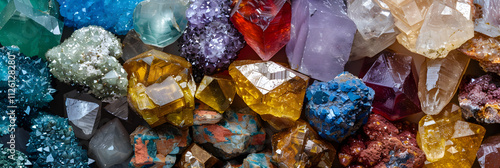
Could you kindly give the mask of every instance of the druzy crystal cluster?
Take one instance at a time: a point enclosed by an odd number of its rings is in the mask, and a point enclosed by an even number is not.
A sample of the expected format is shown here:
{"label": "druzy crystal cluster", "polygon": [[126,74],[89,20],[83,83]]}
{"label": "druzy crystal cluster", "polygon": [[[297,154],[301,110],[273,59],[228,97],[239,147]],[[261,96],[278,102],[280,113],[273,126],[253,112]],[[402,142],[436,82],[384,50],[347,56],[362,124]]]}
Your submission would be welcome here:
{"label": "druzy crystal cluster", "polygon": [[458,99],[463,113],[464,118],[472,118],[476,119],[479,123],[500,123],[500,106],[499,108],[500,100],[500,82],[496,76],[489,74],[475,78],[471,78],[464,82],[459,91],[459,95]]}
{"label": "druzy crystal cluster", "polygon": [[187,27],[179,41],[180,44],[181,56],[186,58],[193,66],[193,75],[196,81],[200,82],[204,75],[210,75],[227,69],[230,63],[235,59],[236,59],[237,53],[245,44],[241,35],[234,27],[229,19],[231,1],[221,0],[194,0],[186,11],[188,22]]}

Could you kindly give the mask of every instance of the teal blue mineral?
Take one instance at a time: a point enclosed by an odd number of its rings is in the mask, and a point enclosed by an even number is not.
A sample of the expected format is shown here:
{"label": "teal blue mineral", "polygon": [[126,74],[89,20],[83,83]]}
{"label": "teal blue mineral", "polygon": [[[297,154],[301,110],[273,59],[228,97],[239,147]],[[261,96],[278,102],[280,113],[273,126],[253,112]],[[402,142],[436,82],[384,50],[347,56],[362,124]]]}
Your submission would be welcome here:
{"label": "teal blue mineral", "polygon": [[[0,147],[0,164],[2,167],[17,168],[24,168],[30,165],[32,165],[27,156],[23,153],[15,149],[12,149],[7,146],[2,146],[4,147]],[[2,145],[4,144],[0,144],[0,146]]]}

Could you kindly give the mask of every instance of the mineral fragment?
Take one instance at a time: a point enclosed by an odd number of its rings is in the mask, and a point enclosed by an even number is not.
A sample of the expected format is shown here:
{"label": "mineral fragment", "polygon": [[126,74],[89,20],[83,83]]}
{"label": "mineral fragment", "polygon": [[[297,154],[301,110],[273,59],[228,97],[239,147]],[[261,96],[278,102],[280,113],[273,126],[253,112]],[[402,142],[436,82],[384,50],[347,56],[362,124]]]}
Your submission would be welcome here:
{"label": "mineral fragment", "polygon": [[110,167],[116,164],[119,164],[127,160],[132,153],[132,148],[129,137],[128,133],[120,122],[120,119],[115,118],[107,123],[98,130],[95,134],[90,141],[89,146],[89,153],[94,156],[96,160],[99,167]]}
{"label": "mineral fragment", "polygon": [[204,76],[203,79],[199,85],[196,92],[195,97],[199,100],[221,113],[225,111],[230,106],[234,99],[236,92],[233,80],[229,78],[220,77]]}
{"label": "mineral fragment", "polygon": [[28,160],[28,157],[23,153],[17,150],[9,148],[8,146],[2,147],[1,146],[3,146],[3,144],[0,145],[0,165],[3,165],[1,166],[5,167],[25,168],[33,164]]}
{"label": "mineral fragment", "polygon": [[353,134],[366,122],[371,111],[371,104],[375,94],[373,90],[365,85],[360,79],[347,72],[343,72],[337,76],[334,80],[327,82],[319,82],[315,81],[312,85],[307,88],[306,97],[307,101],[306,110],[306,116],[310,123],[318,132],[320,136],[326,139],[340,142],[347,137]]}
{"label": "mineral fragment", "polygon": [[215,124],[219,122],[223,117],[222,114],[215,110],[211,108],[208,105],[201,103],[199,105],[197,104],[195,109],[193,113],[194,113],[193,120],[193,125],[213,124]]}
{"label": "mineral fragment", "polygon": [[125,97],[121,97],[105,106],[104,109],[111,114],[123,120],[128,120],[128,111],[129,113],[127,97],[123,96]]}
{"label": "mineral fragment", "polygon": [[196,144],[192,143],[190,147],[188,147],[179,162],[181,168],[210,168],[214,166],[215,164],[219,162],[219,160],[208,152]]}
{"label": "mineral fragment", "polygon": [[499,6],[500,2],[499,0],[474,0],[475,6],[476,4],[476,9],[474,19],[474,23],[475,25],[474,30],[478,32],[482,33],[491,37],[496,37],[500,36],[500,20],[497,18],[500,18],[500,9],[499,11],[500,4]]}
{"label": "mineral fragment", "polygon": [[76,137],[86,140],[91,138],[95,132],[99,124],[100,119],[101,115],[101,101],[94,98],[90,95],[74,90],[65,94],[64,93],[65,111],[65,116],[67,116],[70,124],[73,128]]}
{"label": "mineral fragment", "polygon": [[354,39],[349,59],[349,61],[353,61],[361,59],[365,57],[373,57],[375,56],[382,51],[390,46],[396,41],[396,37],[400,32],[397,28],[393,28],[392,31],[388,31],[377,38],[372,38],[367,40],[363,38],[359,32],[356,33]]}
{"label": "mineral fragment", "polygon": [[465,81],[463,85],[459,89],[459,93],[458,98],[460,106],[462,109],[463,116],[468,119],[473,117],[477,121],[481,123],[500,123],[500,112],[499,114],[500,106],[500,82],[498,79],[498,77],[491,74],[487,74],[482,76]]}
{"label": "mineral fragment", "polygon": [[500,75],[500,37],[493,38],[476,32],[474,37],[462,45],[458,50],[461,51],[473,59],[477,60],[484,71],[496,73]]}
{"label": "mineral fragment", "polygon": [[126,88],[128,84],[125,71],[117,59],[122,55],[121,45],[118,38],[111,33],[100,27],[94,26],[89,26],[77,30],[72,34],[70,38],[66,39],[62,44],[51,49],[45,55],[49,63],[50,72],[59,80],[69,84],[74,83],[86,86],[90,88],[90,92],[105,101],[110,101],[113,99],[127,94]]}
{"label": "mineral fragment", "polygon": [[377,38],[381,36],[387,32],[392,31],[395,26],[394,23],[394,19],[387,5],[381,0],[354,0],[347,4],[347,15],[356,25],[357,29],[361,36],[365,39]]}
{"label": "mineral fragment", "polygon": [[249,154],[243,161],[243,164],[238,168],[275,168],[275,166],[270,162],[272,155],[269,153],[251,153],[253,154]]}
{"label": "mineral fragment", "polygon": [[141,40],[139,36],[136,32],[135,30],[130,30],[125,37],[122,42],[123,44],[123,54],[121,58],[125,61],[126,61],[140,54],[153,49],[161,51],[162,49],[158,47],[151,45],[146,44]]}
{"label": "mineral fragment", "polygon": [[478,161],[482,168],[496,168],[500,167],[500,162],[497,161],[500,159],[500,151],[499,153],[500,147],[500,135],[494,135],[496,136],[491,136],[485,139],[482,143],[477,153],[477,155]]}

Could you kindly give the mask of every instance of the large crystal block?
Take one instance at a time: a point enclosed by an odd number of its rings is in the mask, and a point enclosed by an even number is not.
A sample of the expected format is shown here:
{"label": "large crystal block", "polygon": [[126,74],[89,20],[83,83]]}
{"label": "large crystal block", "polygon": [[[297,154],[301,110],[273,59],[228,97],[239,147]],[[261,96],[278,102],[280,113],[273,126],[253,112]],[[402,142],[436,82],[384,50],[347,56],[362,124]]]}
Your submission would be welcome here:
{"label": "large crystal block", "polygon": [[33,56],[37,55],[42,58],[44,58],[46,52],[51,48],[58,45],[61,39],[64,25],[61,20],[58,19],[59,15],[59,6],[55,0],[32,0],[28,1],[24,0],[3,0],[0,3],[0,42],[3,46],[18,45],[21,51],[28,56]]}
{"label": "large crystal block", "polygon": [[219,160],[208,152],[196,144],[192,143],[190,147],[187,148],[185,152],[182,156],[178,164],[179,164],[181,168],[210,168],[214,166],[215,164],[219,162]]}
{"label": "large crystal block", "polygon": [[458,51],[451,51],[447,57],[439,59],[432,59],[426,58],[420,69],[418,87],[418,95],[423,113],[430,115],[435,115],[442,111],[443,108],[451,101],[457,90],[462,77],[466,70],[470,60],[469,58]]}
{"label": "large crystal block", "polygon": [[440,114],[431,116],[432,115],[426,115],[420,120],[417,138],[417,142],[426,155],[427,161],[425,166],[430,168],[463,167],[471,167],[475,160],[477,152],[481,144],[483,138],[486,131],[484,127],[464,121],[459,107],[454,104],[448,104]]}
{"label": "large crystal block", "polygon": [[499,21],[500,15],[500,0],[474,0],[474,2],[476,6],[476,13],[474,17],[474,23],[475,25],[474,30],[478,32],[482,33],[491,37],[496,37],[500,36],[500,19]]}
{"label": "large crystal block", "polygon": [[90,141],[89,146],[89,153],[94,156],[99,166],[104,168],[113,166],[113,165],[121,163],[128,159],[132,152],[132,148],[129,137],[128,133],[120,122],[120,119],[115,118],[107,123],[98,130],[95,134]]}
{"label": "large crystal block", "polygon": [[195,97],[201,101],[219,112],[223,113],[230,106],[234,99],[236,92],[233,80],[222,77],[218,77],[204,76],[203,79],[199,85],[195,95]]}
{"label": "large crystal block", "polygon": [[275,129],[281,129],[292,126],[296,120],[300,117],[303,101],[309,78],[302,74],[294,71],[272,61],[268,62],[245,60],[241,61],[236,61],[231,64],[229,68],[229,73],[235,81],[236,86],[236,90],[238,94],[250,108],[259,114],[262,118],[264,120],[271,124]]}
{"label": "large crystal block", "polygon": [[401,32],[396,28],[391,29],[393,30],[388,31],[377,38],[372,38],[367,40],[363,38],[359,32],[356,33],[354,39],[349,59],[349,61],[353,61],[361,59],[365,57],[372,57],[376,55],[393,44],[396,40],[396,36]]}
{"label": "large crystal block", "polygon": [[347,13],[348,17],[356,24],[357,29],[361,36],[365,39],[377,38],[389,31],[393,31],[394,25],[394,20],[392,15],[389,10],[384,8],[384,6],[388,6],[381,0],[354,0],[348,4]]}
{"label": "large crystal block", "polygon": [[487,74],[476,78],[468,79],[464,83],[459,89],[458,100],[464,117],[468,119],[473,118],[477,121],[481,123],[500,123],[500,81],[497,76],[491,74]]}
{"label": "large crystal block", "polygon": [[482,143],[477,153],[477,159],[482,168],[488,168],[493,167],[491,168],[496,168],[500,167],[500,162],[497,161],[500,159],[500,151],[499,153],[500,147],[500,135],[494,135],[496,136],[491,136],[485,139]]}
{"label": "large crystal block", "polygon": [[123,44],[123,54],[121,58],[125,61],[134,57],[140,54],[153,49],[161,51],[162,49],[158,47],[151,45],[145,44],[140,38],[138,34],[137,34],[135,30],[130,30],[125,37],[122,42]]}
{"label": "large crystal block", "polygon": [[128,113],[129,113],[127,97],[123,96],[125,97],[121,97],[105,106],[104,109],[111,114],[123,120],[128,120]]}
{"label": "large crystal block", "polygon": [[271,161],[280,167],[316,167],[327,168],[332,167],[336,154],[336,150],[329,142],[322,140],[308,123],[302,120],[298,120],[295,126],[291,127],[273,135],[272,140],[272,159]]}
{"label": "large crystal block", "polygon": [[285,0],[238,0],[232,9],[231,18],[230,18],[235,27],[243,36],[248,45],[258,54],[261,59],[266,61],[271,59],[277,52],[287,44],[290,39],[291,15],[291,5]]}
{"label": "large crystal block", "polygon": [[379,58],[372,64],[367,72],[362,72],[360,76],[366,84],[366,85],[375,90],[375,96],[373,102],[373,112],[377,113],[392,121],[400,119],[412,114],[420,112],[420,102],[418,98],[418,90],[417,86],[418,78],[414,62],[411,56],[394,53],[391,51],[384,51],[379,54]]}
{"label": "large crystal block", "polygon": [[147,0],[139,3],[135,8],[133,15],[133,24],[135,31],[139,34],[142,41],[147,44],[159,47],[164,47],[171,44],[179,38],[187,25],[186,10],[188,1],[182,0],[171,0],[167,1],[161,0]]}
{"label": "large crystal block", "polygon": [[291,24],[291,39],[286,48],[288,59],[292,69],[295,69],[316,79],[324,81],[332,80],[336,76],[344,70],[344,66],[348,60],[352,44],[356,30],[356,26],[351,19],[348,18],[345,12],[345,3],[341,0],[297,0],[292,3],[292,10],[293,12]]}
{"label": "large crystal block", "polygon": [[65,115],[69,118],[70,123],[73,127],[76,137],[86,140],[91,138],[95,132],[99,123],[101,115],[101,101],[94,98],[88,94],[80,93],[74,90],[65,94],[64,93],[65,109]]}
{"label": "large crystal block", "polygon": [[196,89],[196,85],[191,74],[191,64],[181,57],[165,53],[155,50],[150,50],[124,62],[124,67],[128,73],[129,84],[128,91],[128,99],[133,109],[137,112],[153,127],[169,122],[177,126],[189,126],[193,124],[194,96]]}
{"label": "large crystal block", "polygon": [[90,87],[90,92],[104,101],[110,101],[113,99],[127,94],[126,89],[127,83],[126,73],[122,66],[117,60],[122,54],[121,44],[118,38],[111,33],[100,27],[94,26],[89,26],[77,30],[67,39],[60,45],[48,50],[45,56],[49,62],[50,72],[59,80],[69,84],[78,84]]}
{"label": "large crystal block", "polygon": [[306,110],[306,116],[310,123],[318,132],[320,136],[326,139],[340,142],[347,137],[353,134],[364,124],[365,124],[371,111],[371,106],[375,92],[364,84],[361,80],[348,72],[344,72],[337,76],[334,80],[327,82],[319,82],[315,81],[312,85],[307,88],[306,97],[307,101]]}
{"label": "large crystal block", "polygon": [[474,37],[462,45],[458,50],[461,51],[473,59],[477,60],[484,71],[496,73],[500,75],[500,37],[489,37],[480,33],[475,33]]}

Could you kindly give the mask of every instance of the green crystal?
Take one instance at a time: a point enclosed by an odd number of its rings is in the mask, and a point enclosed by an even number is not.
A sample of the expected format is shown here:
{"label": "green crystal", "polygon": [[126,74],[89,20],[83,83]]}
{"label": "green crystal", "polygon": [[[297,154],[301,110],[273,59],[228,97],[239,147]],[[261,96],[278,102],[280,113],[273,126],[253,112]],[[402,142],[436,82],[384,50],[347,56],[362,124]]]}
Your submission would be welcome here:
{"label": "green crystal", "polygon": [[37,55],[43,58],[47,50],[59,44],[62,34],[63,26],[63,22],[59,20],[58,5],[55,0],[0,0],[0,43],[4,46],[17,45],[21,50],[21,52],[28,56],[33,56]]}

